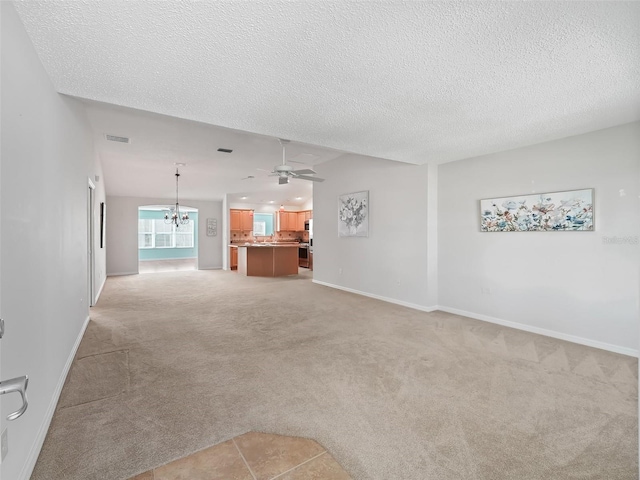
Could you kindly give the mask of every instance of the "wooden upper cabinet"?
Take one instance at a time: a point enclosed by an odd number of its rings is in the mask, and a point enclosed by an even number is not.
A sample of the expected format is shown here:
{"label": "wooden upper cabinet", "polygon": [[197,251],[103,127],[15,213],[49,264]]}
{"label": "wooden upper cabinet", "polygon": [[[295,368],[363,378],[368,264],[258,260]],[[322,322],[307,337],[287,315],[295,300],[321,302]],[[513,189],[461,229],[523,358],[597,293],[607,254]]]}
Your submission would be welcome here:
{"label": "wooden upper cabinet", "polygon": [[253,231],[253,210],[230,209],[230,230],[235,231]]}
{"label": "wooden upper cabinet", "polygon": [[304,222],[312,217],[310,211],[285,211],[281,210],[277,212],[278,218],[278,225],[277,230],[281,232],[285,231],[298,232],[304,232]]}
{"label": "wooden upper cabinet", "polygon": [[297,231],[297,222],[298,224],[297,218],[298,220],[297,212],[287,212],[289,217],[288,219],[289,225],[289,231]]}
{"label": "wooden upper cabinet", "polygon": [[312,211],[310,210],[308,210],[304,212],[305,214],[305,221],[310,220],[312,217]]}
{"label": "wooden upper cabinet", "polygon": [[253,210],[242,210],[241,213],[241,230],[244,231],[252,231],[253,229]]}
{"label": "wooden upper cabinet", "polygon": [[238,231],[241,230],[241,211],[239,210],[230,210],[230,230],[234,231]]}
{"label": "wooden upper cabinet", "polygon": [[288,229],[289,225],[287,212],[281,210],[277,212],[278,218],[277,226],[277,230],[281,232],[284,231],[288,231]]}

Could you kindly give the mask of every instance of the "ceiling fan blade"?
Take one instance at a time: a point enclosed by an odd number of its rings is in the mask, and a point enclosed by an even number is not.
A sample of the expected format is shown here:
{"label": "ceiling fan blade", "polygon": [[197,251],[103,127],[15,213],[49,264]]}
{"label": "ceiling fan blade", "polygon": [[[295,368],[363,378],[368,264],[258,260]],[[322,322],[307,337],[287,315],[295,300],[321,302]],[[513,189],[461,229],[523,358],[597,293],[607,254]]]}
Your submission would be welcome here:
{"label": "ceiling fan blade", "polygon": [[297,175],[303,174],[301,175],[316,174],[316,172],[310,169],[303,169],[301,170],[294,170],[290,172]]}
{"label": "ceiling fan blade", "polygon": [[289,177],[282,177],[282,175],[279,179],[279,185],[286,184],[288,184]]}
{"label": "ceiling fan blade", "polygon": [[317,177],[313,177],[304,175],[296,175],[294,178],[300,179],[313,181],[318,182],[323,182],[325,179]]}

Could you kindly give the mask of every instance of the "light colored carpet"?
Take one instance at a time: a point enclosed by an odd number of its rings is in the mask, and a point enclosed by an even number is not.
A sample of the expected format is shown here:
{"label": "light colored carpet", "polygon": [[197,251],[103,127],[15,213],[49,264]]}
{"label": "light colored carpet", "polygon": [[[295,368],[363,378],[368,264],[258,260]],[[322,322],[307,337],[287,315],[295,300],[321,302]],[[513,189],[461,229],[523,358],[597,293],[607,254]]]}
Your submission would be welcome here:
{"label": "light colored carpet", "polygon": [[186,258],[184,259],[154,260],[140,260],[138,266],[138,270],[140,274],[148,273],[169,272],[182,271],[197,270],[197,258]]}
{"label": "light colored carpet", "polygon": [[249,278],[225,271],[195,271],[109,278],[78,351],[32,479],[124,479],[252,430],[312,438],[323,444],[354,479],[638,479],[637,359],[439,312],[425,313],[313,284],[305,275],[277,279]]}

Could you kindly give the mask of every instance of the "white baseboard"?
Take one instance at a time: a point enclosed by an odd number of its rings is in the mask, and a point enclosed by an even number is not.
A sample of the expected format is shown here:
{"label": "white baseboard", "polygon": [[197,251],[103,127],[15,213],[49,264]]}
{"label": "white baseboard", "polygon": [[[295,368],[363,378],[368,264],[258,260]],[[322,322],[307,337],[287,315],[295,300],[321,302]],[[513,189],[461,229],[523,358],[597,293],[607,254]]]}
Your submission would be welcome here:
{"label": "white baseboard", "polygon": [[136,275],[140,273],[137,271],[132,271],[130,272],[121,272],[107,273],[107,276],[119,276],[132,275]]}
{"label": "white baseboard", "polygon": [[426,312],[433,312],[439,308],[436,306],[424,306],[391,298],[365,292],[338,285],[320,281],[313,279],[312,282],[321,285],[368,297],[410,308]]}
{"label": "white baseboard", "polygon": [[312,282],[325,286],[372,298],[426,312],[432,312],[438,310],[504,326],[520,330],[538,334],[574,343],[592,347],[634,357],[639,357],[640,352],[636,349],[629,348],[554,331],[524,324],[466,311],[440,305],[430,306],[423,306],[373,294],[313,279]]}
{"label": "white baseboard", "polygon": [[485,315],[444,306],[439,306],[435,309],[445,312],[459,315],[504,326],[550,337],[617,353],[634,357],[639,357],[639,351],[635,349],[615,345],[568,334],[515,322],[501,319]]}
{"label": "white baseboard", "polygon": [[60,376],[53,395],[49,403],[45,416],[19,477],[22,480],[28,480],[30,477],[36,464],[38,457],[44,442],[58,402],[61,392],[83,336],[90,320],[90,316],[87,316],[73,347],[69,355],[66,363]]}
{"label": "white baseboard", "polygon": [[102,291],[106,283],[106,277],[107,279],[106,275],[103,279],[102,283],[99,288],[94,300],[93,305],[97,304],[98,301]]}

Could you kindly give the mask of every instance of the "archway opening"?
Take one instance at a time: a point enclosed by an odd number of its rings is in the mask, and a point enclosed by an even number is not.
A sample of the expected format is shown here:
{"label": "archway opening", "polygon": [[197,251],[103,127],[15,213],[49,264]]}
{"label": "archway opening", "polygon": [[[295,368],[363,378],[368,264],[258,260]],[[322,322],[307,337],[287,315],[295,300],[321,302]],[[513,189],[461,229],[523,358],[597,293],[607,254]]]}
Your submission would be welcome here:
{"label": "archway opening", "polygon": [[165,220],[165,213],[171,216],[172,212],[169,207],[161,205],[147,205],[138,207],[138,273],[151,273],[193,270],[198,268],[198,208],[180,206],[180,214],[187,213],[189,217],[189,222],[177,226]]}

